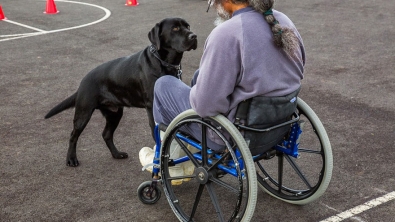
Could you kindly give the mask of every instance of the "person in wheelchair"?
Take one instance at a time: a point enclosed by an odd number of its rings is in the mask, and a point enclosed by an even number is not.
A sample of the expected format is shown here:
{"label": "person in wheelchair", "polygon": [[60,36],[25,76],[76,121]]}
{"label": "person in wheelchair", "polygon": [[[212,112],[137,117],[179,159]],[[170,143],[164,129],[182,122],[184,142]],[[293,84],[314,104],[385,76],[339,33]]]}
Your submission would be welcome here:
{"label": "person in wheelchair", "polygon": [[[265,118],[258,118],[259,125],[264,126],[266,121],[274,123],[279,121],[279,115],[275,105],[278,97],[283,104],[279,107],[286,107],[289,111],[283,111],[285,116],[290,116],[296,107],[296,100],[303,77],[305,58],[305,53],[302,39],[294,24],[285,14],[273,9],[274,0],[209,0],[209,5],[215,8],[218,16],[214,23],[216,26],[206,40],[199,68],[195,73],[190,86],[171,76],[163,76],[156,81],[154,92],[154,122],[168,125],[180,112],[193,108],[200,117],[214,116],[218,114],[224,115],[233,123],[244,122],[236,115],[239,105],[248,100],[249,113],[263,113],[267,114]],[[139,152],[140,163],[144,166],[153,162],[154,150],[148,147],[144,147]],[[173,175],[189,175],[193,173],[189,169],[194,168],[189,161],[171,171]],[[218,143],[215,136],[209,134],[208,146],[214,150],[220,150],[223,145]],[[199,127],[192,125],[185,130],[191,135],[201,139]],[[268,147],[258,145],[263,141],[259,141],[254,146],[249,148],[254,156],[253,148],[258,152],[262,152]],[[269,98],[267,105],[260,106],[262,100],[251,100],[251,98]],[[175,147],[171,155],[180,155],[180,148]]]}

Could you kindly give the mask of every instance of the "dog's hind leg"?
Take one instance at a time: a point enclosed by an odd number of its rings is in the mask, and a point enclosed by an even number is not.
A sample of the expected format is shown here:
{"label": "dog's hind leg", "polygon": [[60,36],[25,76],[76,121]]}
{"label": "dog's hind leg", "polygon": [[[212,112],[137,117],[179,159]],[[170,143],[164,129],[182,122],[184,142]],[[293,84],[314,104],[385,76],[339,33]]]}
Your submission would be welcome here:
{"label": "dog's hind leg", "polygon": [[113,136],[116,129],[123,115],[123,108],[118,108],[118,111],[116,112],[111,111],[103,108],[104,109],[100,109],[103,115],[106,119],[106,125],[104,129],[102,134],[103,138],[113,157],[113,158],[118,159],[123,159],[128,157],[128,153],[118,151],[118,150],[114,144],[113,140]]}
{"label": "dog's hind leg", "polygon": [[76,108],[74,119],[73,124],[74,122],[74,127],[70,137],[68,153],[67,154],[67,165],[70,166],[75,167],[79,165],[79,163],[76,154],[76,148],[78,139],[82,132],[84,130],[90,119],[94,110],[95,109],[89,110],[80,111],[80,109]]}

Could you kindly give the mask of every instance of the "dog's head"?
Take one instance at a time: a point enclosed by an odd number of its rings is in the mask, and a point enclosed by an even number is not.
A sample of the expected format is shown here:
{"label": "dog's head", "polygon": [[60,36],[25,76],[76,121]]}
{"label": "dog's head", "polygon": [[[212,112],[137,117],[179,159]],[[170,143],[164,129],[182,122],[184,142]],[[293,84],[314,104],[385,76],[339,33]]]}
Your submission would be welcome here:
{"label": "dog's head", "polygon": [[181,53],[185,51],[195,50],[197,47],[197,35],[190,31],[190,27],[188,23],[183,19],[179,18],[167,18],[156,24],[148,34],[148,37],[152,44],[156,46],[159,51],[159,49],[174,50],[178,52]]}

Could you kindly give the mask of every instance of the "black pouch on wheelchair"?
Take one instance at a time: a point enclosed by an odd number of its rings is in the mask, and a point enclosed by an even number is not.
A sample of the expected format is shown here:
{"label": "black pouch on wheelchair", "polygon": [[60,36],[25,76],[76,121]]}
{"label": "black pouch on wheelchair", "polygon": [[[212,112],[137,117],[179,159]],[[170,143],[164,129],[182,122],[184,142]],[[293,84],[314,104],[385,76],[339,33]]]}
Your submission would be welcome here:
{"label": "black pouch on wheelchair", "polygon": [[269,97],[259,96],[251,98],[239,104],[236,114],[236,120],[235,125],[237,126],[240,119],[243,125],[256,130],[250,130],[240,127],[244,133],[244,137],[248,145],[252,155],[257,155],[265,152],[279,143],[290,130],[290,125],[287,125],[267,131],[259,132],[257,130],[267,129],[274,126],[288,121],[292,118],[292,114],[295,112],[297,104],[297,96],[300,90],[300,88],[289,95],[277,97]]}

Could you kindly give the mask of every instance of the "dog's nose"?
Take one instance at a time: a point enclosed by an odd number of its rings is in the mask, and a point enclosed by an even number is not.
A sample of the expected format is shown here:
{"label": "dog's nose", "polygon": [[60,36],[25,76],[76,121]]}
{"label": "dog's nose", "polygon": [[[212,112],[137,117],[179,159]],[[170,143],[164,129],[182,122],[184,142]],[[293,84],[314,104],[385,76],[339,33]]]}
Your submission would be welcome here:
{"label": "dog's nose", "polygon": [[197,38],[197,35],[192,33],[190,34],[189,34],[188,38],[191,40],[193,40]]}

